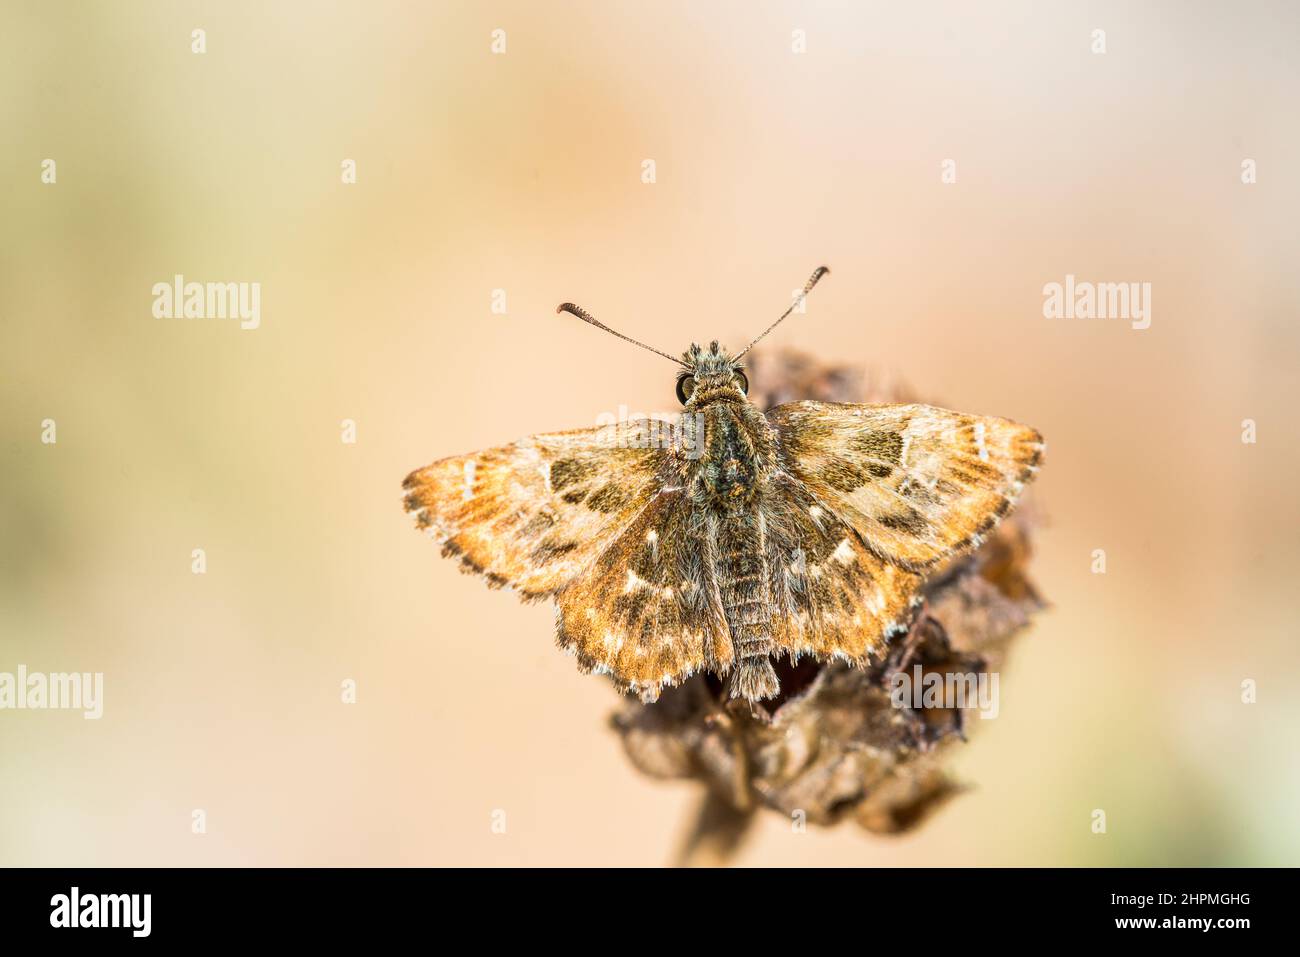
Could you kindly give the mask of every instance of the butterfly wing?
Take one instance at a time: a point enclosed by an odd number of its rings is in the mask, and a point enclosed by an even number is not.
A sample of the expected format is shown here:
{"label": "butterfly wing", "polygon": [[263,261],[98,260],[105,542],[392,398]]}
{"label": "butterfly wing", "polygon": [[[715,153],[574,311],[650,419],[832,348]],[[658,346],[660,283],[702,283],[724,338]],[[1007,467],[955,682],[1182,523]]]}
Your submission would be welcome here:
{"label": "butterfly wing", "polygon": [[442,544],[443,555],[460,557],[463,569],[484,575],[492,587],[512,586],[527,600],[554,595],[590,565],[646,507],[671,471],[675,452],[663,439],[667,426],[654,419],[638,419],[609,426],[532,436],[508,445],[473,454],[444,459],[411,473],[404,481],[406,509]]}
{"label": "butterfly wing", "polygon": [[808,653],[820,659],[839,657],[860,664],[883,649],[890,635],[908,628],[921,576],[871,554],[854,530],[815,498],[802,483],[786,474],[774,477],[772,504],[764,510],[775,643],[796,657]]}
{"label": "butterfly wing", "polygon": [[558,595],[557,638],[559,645],[574,654],[585,669],[610,674],[626,688],[640,693],[645,700],[654,700],[663,686],[676,684],[691,674],[704,668],[724,674],[734,657],[714,574],[715,556],[710,556],[711,537],[701,526],[682,489],[661,492],[595,560],[588,573],[576,579]]}
{"label": "butterfly wing", "polygon": [[863,405],[803,401],[777,406],[767,416],[778,433],[783,467],[819,500],[858,533],[864,546],[880,559],[916,572],[978,544],[1014,504],[1025,483],[1034,476],[1044,446],[1036,430],[1004,419],[969,415],[924,405]]}

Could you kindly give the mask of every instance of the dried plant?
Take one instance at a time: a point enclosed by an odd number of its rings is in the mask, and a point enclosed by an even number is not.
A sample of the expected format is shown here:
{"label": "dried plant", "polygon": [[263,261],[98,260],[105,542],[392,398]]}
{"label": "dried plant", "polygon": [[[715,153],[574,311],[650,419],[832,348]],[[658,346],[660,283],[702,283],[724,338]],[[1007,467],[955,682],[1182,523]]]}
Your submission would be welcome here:
{"label": "dried plant", "polygon": [[[703,801],[678,857],[681,864],[726,863],[743,841],[756,814],[762,807],[811,826],[831,826],[848,818],[877,834],[897,834],[915,827],[961,788],[945,769],[955,743],[967,740],[962,709],[894,707],[889,688],[899,671],[929,673],[998,672],[1011,639],[1043,605],[1027,574],[1035,509],[1028,498],[980,547],[936,572],[923,588],[924,606],[910,631],[891,640],[886,658],[866,669],[804,659],[794,665],[783,659],[777,665],[781,695],[756,707],[724,697],[722,684],[710,674],[697,675],[648,704],[629,697],[611,720],[630,758],[642,772],[660,779],[695,779],[705,786]],[[756,354],[751,361],[752,399],[763,408],[798,399],[873,403],[915,400],[903,386],[847,366],[827,364],[793,351]]]}

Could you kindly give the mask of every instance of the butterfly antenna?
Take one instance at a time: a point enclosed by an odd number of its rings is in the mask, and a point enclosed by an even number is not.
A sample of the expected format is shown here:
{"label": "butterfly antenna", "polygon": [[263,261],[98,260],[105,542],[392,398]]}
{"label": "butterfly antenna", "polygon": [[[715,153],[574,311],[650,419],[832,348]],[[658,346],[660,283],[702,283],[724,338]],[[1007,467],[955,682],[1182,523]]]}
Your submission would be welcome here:
{"label": "butterfly antenna", "polygon": [[801,291],[783,314],[738,354],[735,358],[738,360],[746,354],[756,344],[765,337],[797,308],[803,303],[807,296],[824,275],[828,274],[830,270],[825,266],[819,266],[813,273]]}
{"label": "butterfly antenna", "polygon": [[572,303],[565,302],[557,307],[556,313],[569,313],[590,324],[626,341],[662,356],[679,365],[686,365],[682,360],[616,331],[597,320],[582,308]]}

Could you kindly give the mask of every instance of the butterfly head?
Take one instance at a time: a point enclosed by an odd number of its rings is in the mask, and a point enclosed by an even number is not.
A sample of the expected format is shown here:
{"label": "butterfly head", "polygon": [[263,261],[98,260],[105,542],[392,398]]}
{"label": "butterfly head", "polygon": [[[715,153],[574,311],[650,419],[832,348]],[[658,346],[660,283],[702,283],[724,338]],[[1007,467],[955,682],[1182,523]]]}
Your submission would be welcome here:
{"label": "butterfly head", "polygon": [[683,370],[678,373],[676,391],[679,401],[688,408],[697,408],[716,401],[745,401],[749,385],[741,364],[714,340],[707,349],[695,343],[682,355]]}

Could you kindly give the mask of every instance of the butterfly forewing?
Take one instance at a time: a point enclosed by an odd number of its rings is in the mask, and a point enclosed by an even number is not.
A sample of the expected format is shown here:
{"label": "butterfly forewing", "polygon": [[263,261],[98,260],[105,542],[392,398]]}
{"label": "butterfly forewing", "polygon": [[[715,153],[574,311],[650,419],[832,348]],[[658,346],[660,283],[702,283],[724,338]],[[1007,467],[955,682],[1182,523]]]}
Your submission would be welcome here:
{"label": "butterfly forewing", "polygon": [[444,459],[411,473],[404,482],[407,509],[443,544],[444,555],[458,556],[466,570],[485,575],[491,585],[515,587],[526,599],[552,595],[581,574],[626,529],[661,487],[670,452],[658,446],[656,426],[640,419],[605,427],[538,435],[480,453]]}
{"label": "butterfly forewing", "polygon": [[1012,505],[1037,468],[1043,445],[1037,431],[1004,419],[969,415],[924,405],[861,405],[802,401],[779,406],[767,414],[778,433],[784,468],[816,498],[858,533],[866,547],[881,560],[918,571],[978,544]]}

